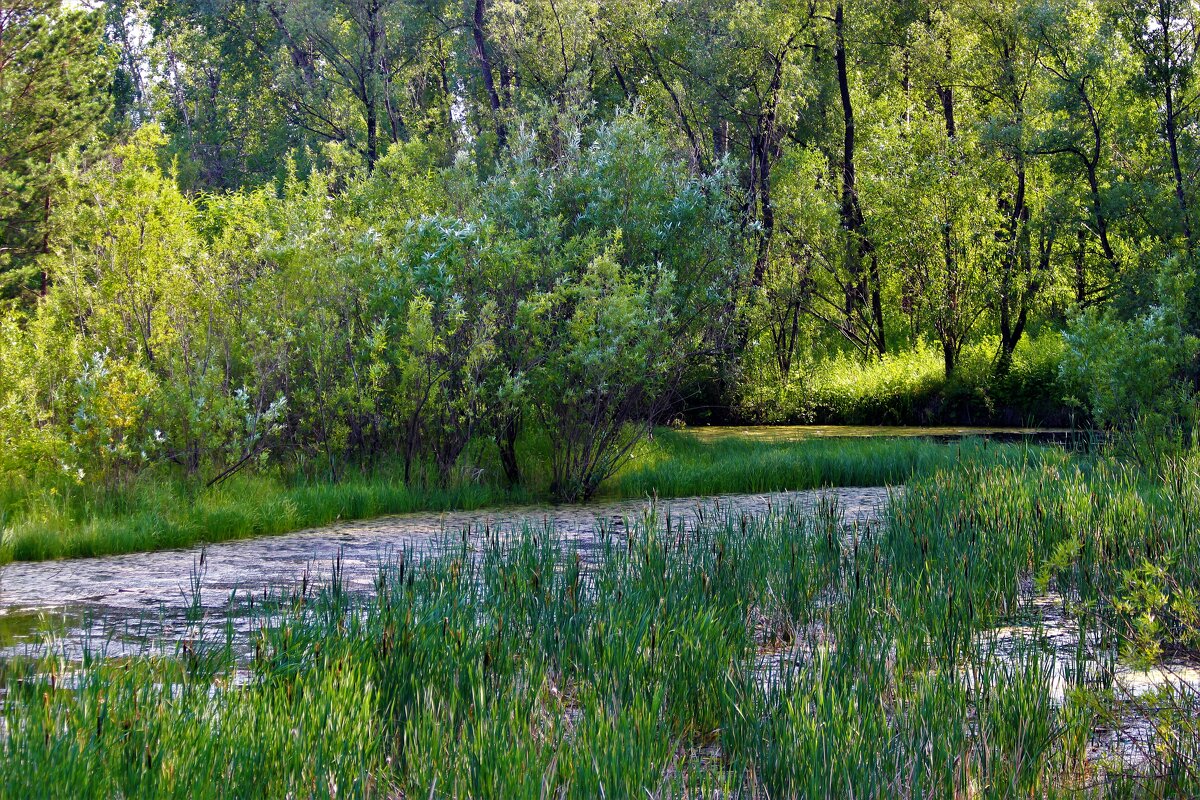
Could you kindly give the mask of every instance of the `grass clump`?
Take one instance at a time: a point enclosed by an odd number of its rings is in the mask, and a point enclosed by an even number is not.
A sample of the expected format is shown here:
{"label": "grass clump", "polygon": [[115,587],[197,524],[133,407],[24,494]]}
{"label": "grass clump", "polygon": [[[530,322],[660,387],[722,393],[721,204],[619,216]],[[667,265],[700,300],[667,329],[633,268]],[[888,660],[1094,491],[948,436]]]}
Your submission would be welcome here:
{"label": "grass clump", "polygon": [[986,444],[974,439],[943,445],[924,438],[844,438],[797,441],[761,441],[737,435],[707,437],[692,431],[659,430],[652,441],[645,443],[631,464],[604,487],[611,495],[628,497],[649,496],[674,497],[732,493],[754,493],[842,486],[893,486],[953,464],[964,457],[983,457],[984,452],[1003,453],[1010,449],[1002,445]]}
{"label": "grass clump", "polygon": [[412,487],[391,474],[352,476],[340,482],[291,482],[274,475],[238,475],[218,487],[199,489],[177,481],[146,479],[122,491],[92,494],[81,488],[27,499],[11,509],[0,552],[0,560],[28,561],[149,551],[290,532],[344,520],[410,512],[474,508],[521,501],[529,497],[525,492],[467,482],[448,489]]}

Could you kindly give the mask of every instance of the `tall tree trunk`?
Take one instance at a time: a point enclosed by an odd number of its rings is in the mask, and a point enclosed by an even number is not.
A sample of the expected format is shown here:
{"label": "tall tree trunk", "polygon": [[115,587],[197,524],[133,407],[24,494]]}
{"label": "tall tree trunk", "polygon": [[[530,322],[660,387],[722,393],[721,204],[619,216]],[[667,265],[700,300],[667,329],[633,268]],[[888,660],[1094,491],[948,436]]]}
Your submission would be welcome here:
{"label": "tall tree trunk", "polygon": [[[937,327],[943,350],[945,376],[949,377],[954,371],[961,346],[960,327],[957,319],[959,295],[959,263],[955,249],[954,221],[948,214],[943,223],[941,242],[944,263],[947,294],[943,308],[937,310],[934,317],[941,320]],[[934,88],[940,102],[949,151],[950,170],[956,175],[958,170],[957,137],[957,128],[954,90],[952,86],[938,83]],[[951,68],[953,55],[951,43],[947,41],[945,45],[945,57],[947,68]]]}
{"label": "tall tree trunk", "polygon": [[942,336],[942,344],[944,364],[944,374],[948,379],[952,374],[956,366],[956,361],[958,350],[952,337]]}
{"label": "tall tree trunk", "polygon": [[1016,74],[1014,45],[1006,40],[1002,54],[1008,100],[1011,106],[1014,126],[1018,132],[1018,140],[1012,156],[1016,183],[1004,232],[1005,250],[1001,258],[999,295],[997,301],[1001,343],[995,372],[999,377],[1008,373],[1016,347],[1023,334],[1031,300],[1037,289],[1036,281],[1021,287],[1016,286],[1016,278],[1023,275],[1031,280],[1031,260],[1029,236],[1030,211],[1027,198],[1027,164],[1023,133],[1024,119],[1023,99]]}
{"label": "tall tree trunk", "polygon": [[365,110],[365,119],[367,139],[366,152],[366,164],[368,171],[372,171],[379,157],[378,132],[381,57],[380,52],[382,29],[379,18],[381,10],[379,0],[370,0],[367,8],[366,31],[368,50],[367,63],[363,72],[361,89]]}
{"label": "tall tree trunk", "polygon": [[1077,233],[1077,245],[1074,272],[1074,285],[1076,304],[1081,308],[1086,307],[1088,300],[1088,292],[1086,270],[1086,229],[1081,225]]}
{"label": "tall tree trunk", "polygon": [[1101,157],[1103,137],[1098,114],[1087,90],[1086,84],[1081,80],[1077,87],[1080,96],[1087,110],[1092,134],[1092,145],[1090,155],[1084,159],[1094,220],[1096,225],[1096,234],[1105,257],[1115,272],[1118,267],[1117,258],[1109,238],[1108,221],[1103,205],[1098,176],[1098,171]]}
{"label": "tall tree trunk", "polygon": [[[852,289],[847,300],[846,314],[849,318],[859,311],[854,305],[870,303],[867,338],[879,356],[886,355],[886,342],[884,329],[879,268],[866,230],[864,217],[857,193],[855,161],[855,121],[849,85],[845,33],[844,4],[838,1],[835,8],[835,61],[844,125],[842,164],[842,195],[840,211],[841,223],[846,235],[846,265]],[[866,270],[862,262],[865,256],[869,261]]]}
{"label": "tall tree trunk", "polygon": [[996,371],[1001,376],[1007,372],[1017,345],[1023,333],[1028,304],[1028,291],[1016,288],[1015,281],[1018,274],[1027,272],[1028,258],[1028,232],[1029,212],[1026,200],[1027,181],[1024,154],[1018,151],[1016,158],[1017,185],[1014,195],[1006,230],[1007,245],[1002,261],[998,303],[1001,344],[1001,349]]}
{"label": "tall tree trunk", "polygon": [[755,136],[755,151],[752,155],[757,161],[756,175],[757,179],[757,191],[760,207],[760,220],[762,228],[754,271],[754,287],[759,287],[763,284],[765,273],[769,265],[775,230],[775,217],[771,189],[771,175],[772,161],[769,151],[770,144],[766,134]]}
{"label": "tall tree trunk", "polygon": [[485,31],[485,0],[475,0],[472,21],[472,33],[482,79],[492,113],[498,150],[503,150],[506,146],[506,129],[501,117],[501,100],[495,85],[492,68],[486,44]]}
{"label": "tall tree trunk", "polygon": [[266,7],[276,29],[284,43],[293,66],[300,70],[305,88],[312,89],[317,85],[317,78],[312,53],[303,47],[293,35],[287,24],[283,9],[279,8],[274,2],[268,2]]}
{"label": "tall tree trunk", "polygon": [[366,103],[366,122],[367,132],[366,163],[368,171],[372,171],[378,159],[378,112],[375,98],[373,94],[368,96]]}
{"label": "tall tree trunk", "polygon": [[1184,235],[1190,252],[1194,248],[1193,236],[1188,205],[1186,199],[1183,176],[1179,154],[1178,137],[1174,92],[1168,80],[1165,90],[1165,96],[1166,132],[1173,175],[1175,197],[1180,211]]}
{"label": "tall tree trunk", "polygon": [[1179,152],[1177,110],[1172,82],[1174,75],[1174,48],[1171,38],[1176,18],[1172,11],[1172,4],[1159,1],[1156,18],[1158,38],[1162,46],[1162,63],[1166,68],[1166,78],[1164,82],[1165,130],[1172,170],[1175,196],[1181,217],[1182,226],[1189,253],[1195,248]]}

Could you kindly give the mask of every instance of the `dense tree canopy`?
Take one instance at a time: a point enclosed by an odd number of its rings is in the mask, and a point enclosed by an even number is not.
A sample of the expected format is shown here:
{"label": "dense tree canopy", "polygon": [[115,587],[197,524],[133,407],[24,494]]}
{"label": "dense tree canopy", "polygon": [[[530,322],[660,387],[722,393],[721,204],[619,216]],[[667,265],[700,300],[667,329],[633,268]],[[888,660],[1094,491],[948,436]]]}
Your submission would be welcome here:
{"label": "dense tree canopy", "polygon": [[[112,0],[91,12],[51,0],[0,3],[0,274],[7,303],[0,346],[0,441],[25,464],[98,472],[114,480],[165,463],[211,482],[277,454],[336,476],[349,465],[396,454],[412,472],[453,481],[472,442],[494,442],[506,478],[521,481],[516,443],[533,429],[552,434],[551,483],[563,496],[588,495],[651,422],[672,411],[713,405],[776,420],[839,416],[811,387],[820,366],[934,354],[948,392],[911,414],[1046,421],[1013,398],[1030,390],[1107,425],[1132,416],[1178,419],[1195,383],[1200,283],[1196,279],[1200,7],[1175,0],[685,0],[668,4],[623,0]],[[1141,368],[1171,384],[1169,408],[1113,408]],[[949,388],[973,381],[972,401],[955,407]],[[1138,357],[1150,342],[1165,352],[1152,363]]]}
{"label": "dense tree canopy", "polygon": [[107,111],[111,68],[102,38],[102,20],[98,14],[65,7],[55,0],[4,0],[0,5],[0,297],[35,283],[44,290],[44,281],[31,256],[46,250],[53,190],[53,159],[90,140]]}

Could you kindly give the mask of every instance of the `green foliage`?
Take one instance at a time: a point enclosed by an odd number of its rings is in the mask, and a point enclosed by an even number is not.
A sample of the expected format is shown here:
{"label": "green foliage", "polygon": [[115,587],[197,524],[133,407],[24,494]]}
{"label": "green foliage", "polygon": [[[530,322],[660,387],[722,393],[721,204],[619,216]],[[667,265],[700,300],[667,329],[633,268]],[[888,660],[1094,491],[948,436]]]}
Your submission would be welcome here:
{"label": "green foliage", "polygon": [[[676,284],[672,266],[690,263],[696,238],[671,246],[677,234],[713,228],[725,204],[680,169],[662,169],[663,151],[637,116],[610,125],[576,129],[577,148],[543,163],[533,136],[528,156],[514,157],[503,177],[480,184],[458,170],[421,172],[422,148],[394,148],[371,175],[349,173],[339,194],[326,173],[289,177],[280,194],[262,191],[188,198],[156,164],[162,136],[148,126],[96,164],[65,162],[51,251],[39,263],[54,280],[49,294],[28,317],[6,317],[3,358],[13,366],[4,383],[4,468],[21,474],[80,473],[105,486],[119,485],[154,465],[174,464],[195,481],[212,484],[276,456],[311,474],[343,475],[349,465],[403,455],[406,480],[425,481],[425,464],[443,487],[478,469],[460,462],[469,441],[493,435],[511,461],[522,420],[531,419],[555,433],[555,491],[567,498],[590,494],[629,452],[629,432],[652,422],[712,319],[677,315],[678,309],[725,302],[721,282]],[[637,207],[618,205],[601,187],[620,175],[645,187]],[[566,225],[568,207],[581,190],[596,195],[589,208]],[[547,228],[529,227],[523,214],[533,204],[547,207]],[[714,272],[729,268],[719,249],[711,254]],[[628,227],[633,251],[621,245]]]}
{"label": "green foliage", "polygon": [[[591,496],[666,413],[772,422],[1098,424],[1145,464],[1190,441],[1195,402],[1195,162],[1194,8],[1185,4],[1078,0],[881,4],[771,0],[670,3],[359,2],[107,3],[101,14],[25,0],[5,7],[0,82],[0,257],[20,300],[0,310],[0,471],[21,496],[93,483],[111,491],[150,478],[216,486],[240,472],[274,469],[320,481],[403,461],[410,486],[542,485],[520,469],[529,462],[562,499]],[[517,452],[544,442],[544,462]]]}
{"label": "green foliage", "polygon": [[45,250],[52,199],[57,183],[54,162],[59,156],[90,145],[109,108],[108,90],[115,52],[103,43],[103,14],[56,0],[8,0],[0,5],[0,155],[0,299],[45,289],[45,281],[33,258]]}
{"label": "green foliage", "polygon": [[1088,313],[1074,320],[1066,336],[1069,348],[1061,370],[1081,390],[1082,398],[1100,425],[1114,431],[1126,451],[1145,464],[1183,446],[1191,446],[1196,422],[1196,404],[1193,387],[1200,344],[1184,317],[1185,293],[1177,290],[1143,316],[1124,320],[1113,314]]}
{"label": "green foliage", "polygon": [[635,279],[624,275],[614,256],[615,243],[592,260],[577,281],[564,281],[547,293],[529,298],[518,315],[533,348],[548,354],[527,375],[535,414],[555,436],[551,446],[552,493],[567,499],[591,497],[603,480],[614,472],[641,436],[626,427],[653,419],[669,380],[684,366],[686,353],[671,333],[676,324],[672,314],[672,275],[667,273]]}
{"label": "green foliage", "polygon": [[[746,419],[771,423],[923,425],[944,424],[1042,426],[1067,425],[1071,420],[1065,401],[1075,389],[1077,377],[1072,373],[1060,374],[1060,364],[1067,347],[1060,333],[1050,330],[1024,340],[1016,349],[1009,369],[1002,375],[995,374],[996,340],[987,340],[962,348],[955,371],[947,378],[941,349],[927,346],[867,362],[846,353],[797,360],[788,379],[777,383],[778,372],[765,364],[758,380],[745,380],[737,412]],[[757,361],[760,351],[751,351]]]}

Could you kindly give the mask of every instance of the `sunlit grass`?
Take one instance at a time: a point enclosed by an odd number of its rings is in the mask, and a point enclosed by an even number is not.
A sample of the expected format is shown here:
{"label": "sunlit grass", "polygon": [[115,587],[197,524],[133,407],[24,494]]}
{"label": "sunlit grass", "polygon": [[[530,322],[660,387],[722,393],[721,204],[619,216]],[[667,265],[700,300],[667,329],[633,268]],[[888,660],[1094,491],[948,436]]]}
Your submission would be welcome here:
{"label": "sunlit grass", "polygon": [[995,362],[999,342],[989,337],[966,346],[952,375],[947,378],[941,349],[928,343],[909,349],[894,351],[882,359],[865,359],[853,354],[822,355],[797,365],[786,381],[769,365],[748,372],[748,378],[741,387],[738,411],[745,420],[777,424],[920,425],[968,425],[1065,426],[1073,419],[1065,398],[1081,393],[1061,376],[1059,368],[1065,348],[1060,332],[1048,328],[1035,335],[1024,337],[1016,350],[1011,370],[1001,378],[996,375]]}
{"label": "sunlit grass", "polygon": [[858,437],[791,441],[738,435],[710,436],[701,429],[680,431],[661,430],[639,450],[634,460],[602,489],[610,495],[627,497],[646,496],[674,497],[732,493],[753,493],[844,486],[894,486],[965,458],[989,458],[1026,452],[1026,446],[992,444],[973,439],[942,444],[918,437],[872,438]]}
{"label": "sunlit grass", "polygon": [[[411,512],[467,509],[548,500],[539,441],[528,442],[523,468],[531,488],[506,488],[493,469],[483,468],[478,477],[462,478],[446,489],[421,480],[405,485],[399,465],[384,465],[365,472],[352,471],[338,480],[301,480],[276,473],[238,475],[216,487],[202,488],[169,476],[146,475],[124,490],[104,492],[69,482],[11,490],[0,509],[5,516],[0,561],[48,559],[148,551],[297,531],[335,522]],[[600,488],[602,498],[670,497],[808,489],[829,486],[891,486],[957,461],[964,453],[997,454],[1025,449],[970,441],[945,445],[918,438],[844,439],[786,442],[737,437],[705,437],[702,432],[660,429],[635,452],[630,464]]]}

